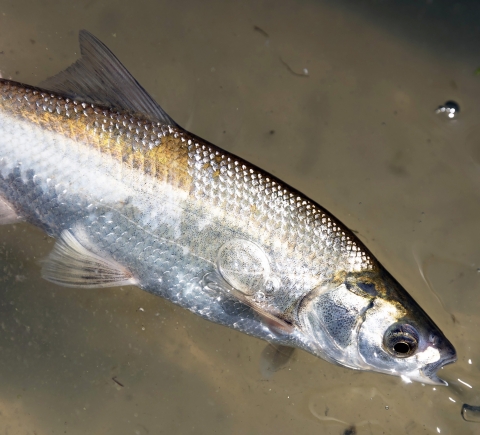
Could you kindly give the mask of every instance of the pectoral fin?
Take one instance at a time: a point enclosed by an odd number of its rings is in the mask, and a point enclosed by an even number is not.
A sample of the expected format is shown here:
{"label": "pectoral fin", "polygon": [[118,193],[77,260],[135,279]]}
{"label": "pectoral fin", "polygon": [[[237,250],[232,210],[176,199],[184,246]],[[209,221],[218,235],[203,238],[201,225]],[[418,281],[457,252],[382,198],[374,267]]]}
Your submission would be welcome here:
{"label": "pectoral fin", "polygon": [[261,356],[260,365],[260,369],[262,376],[266,379],[270,379],[274,373],[285,367],[287,363],[291,360],[295,350],[295,348],[285,346],[281,345],[268,344],[262,352]]}
{"label": "pectoral fin", "polygon": [[0,196],[0,225],[16,223],[24,220],[17,213],[9,202]]}
{"label": "pectoral fin", "polygon": [[43,264],[42,271],[42,276],[47,280],[59,285],[70,287],[97,288],[106,287],[111,287],[125,285],[136,285],[137,283],[131,272],[126,268],[110,258],[98,255],[92,252],[83,245],[84,238],[75,235],[75,230],[64,230],[54,246],[54,248]]}
{"label": "pectoral fin", "polygon": [[265,324],[273,331],[283,333],[290,333],[294,330],[292,325],[274,314],[268,311],[258,303],[250,296],[236,289],[226,282],[221,275],[215,272],[206,275],[204,279],[206,289],[216,292],[229,295],[254,310],[262,319]]}

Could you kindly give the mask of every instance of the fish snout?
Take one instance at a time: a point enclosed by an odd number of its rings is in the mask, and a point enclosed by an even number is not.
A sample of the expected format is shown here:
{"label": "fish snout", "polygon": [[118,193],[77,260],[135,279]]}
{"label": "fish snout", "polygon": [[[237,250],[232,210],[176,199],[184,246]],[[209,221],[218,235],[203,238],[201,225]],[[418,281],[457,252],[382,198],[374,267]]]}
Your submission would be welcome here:
{"label": "fish snout", "polygon": [[437,371],[449,364],[451,364],[457,361],[457,354],[455,349],[453,345],[444,337],[439,341],[434,346],[439,353],[440,358],[436,361],[428,364],[421,370],[425,376],[429,378],[434,384],[443,385],[447,386],[449,384],[437,375]]}

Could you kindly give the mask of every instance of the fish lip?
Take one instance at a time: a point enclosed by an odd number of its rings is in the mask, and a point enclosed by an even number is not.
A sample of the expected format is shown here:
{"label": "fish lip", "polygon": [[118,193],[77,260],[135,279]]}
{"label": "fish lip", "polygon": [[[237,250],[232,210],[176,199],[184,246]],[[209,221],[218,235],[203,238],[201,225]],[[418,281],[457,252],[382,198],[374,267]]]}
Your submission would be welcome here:
{"label": "fish lip", "polygon": [[437,371],[447,365],[452,364],[457,361],[457,357],[456,353],[452,353],[454,354],[446,358],[440,360],[434,363],[428,364],[420,370],[422,375],[430,380],[432,384],[439,385],[448,386],[448,382],[442,379],[437,375]]}

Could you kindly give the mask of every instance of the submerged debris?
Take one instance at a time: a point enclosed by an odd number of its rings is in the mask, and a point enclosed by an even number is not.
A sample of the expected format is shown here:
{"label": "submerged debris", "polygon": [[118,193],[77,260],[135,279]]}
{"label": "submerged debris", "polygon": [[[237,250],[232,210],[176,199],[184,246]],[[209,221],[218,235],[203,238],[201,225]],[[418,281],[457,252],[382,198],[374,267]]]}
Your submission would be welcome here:
{"label": "submerged debris", "polygon": [[307,77],[309,76],[309,72],[307,68],[303,68],[303,69],[301,73],[294,70],[287,62],[283,60],[281,56],[280,55],[280,60],[281,62],[287,69],[290,73],[296,76],[303,77]]}
{"label": "submerged debris", "polygon": [[460,111],[460,108],[458,104],[454,101],[448,100],[445,104],[440,106],[436,109],[435,113],[439,114],[442,113],[447,114],[448,118],[452,119],[456,116],[457,116]]}
{"label": "submerged debris", "polygon": [[264,30],[258,26],[254,25],[253,30],[254,28],[254,31],[258,32],[264,36],[264,37],[268,39],[269,37],[268,33]]}
{"label": "submerged debris", "polygon": [[121,387],[124,387],[124,385],[116,379],[117,377],[118,376],[114,376],[113,378],[112,376],[112,379],[115,383]]}

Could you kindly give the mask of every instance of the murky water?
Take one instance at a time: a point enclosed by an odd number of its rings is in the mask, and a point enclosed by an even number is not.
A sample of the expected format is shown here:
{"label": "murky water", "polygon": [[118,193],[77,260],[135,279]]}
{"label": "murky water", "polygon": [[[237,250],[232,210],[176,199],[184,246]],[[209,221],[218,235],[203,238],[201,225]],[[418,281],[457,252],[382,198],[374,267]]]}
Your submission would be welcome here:
{"label": "murky water", "polygon": [[[316,200],[352,228],[382,262],[441,327],[457,349],[460,360],[440,373],[452,384],[446,388],[407,384],[397,378],[339,368],[298,350],[282,369],[268,377],[261,369],[265,343],[205,321],[169,303],[134,288],[94,290],[63,289],[41,280],[39,261],[52,248],[52,241],[27,224],[0,228],[0,434],[257,434],[262,433],[291,434],[480,434],[480,424],[462,420],[461,404],[480,405],[480,349],[478,338],[480,323],[480,78],[474,71],[480,67],[478,5],[447,2],[401,2],[297,1],[200,1],[125,2],[0,0],[0,70],[4,76],[35,84],[76,60],[78,30],[85,27],[105,42],[180,125],[268,170]],[[460,114],[452,119],[434,110],[451,99],[460,106]]]}

